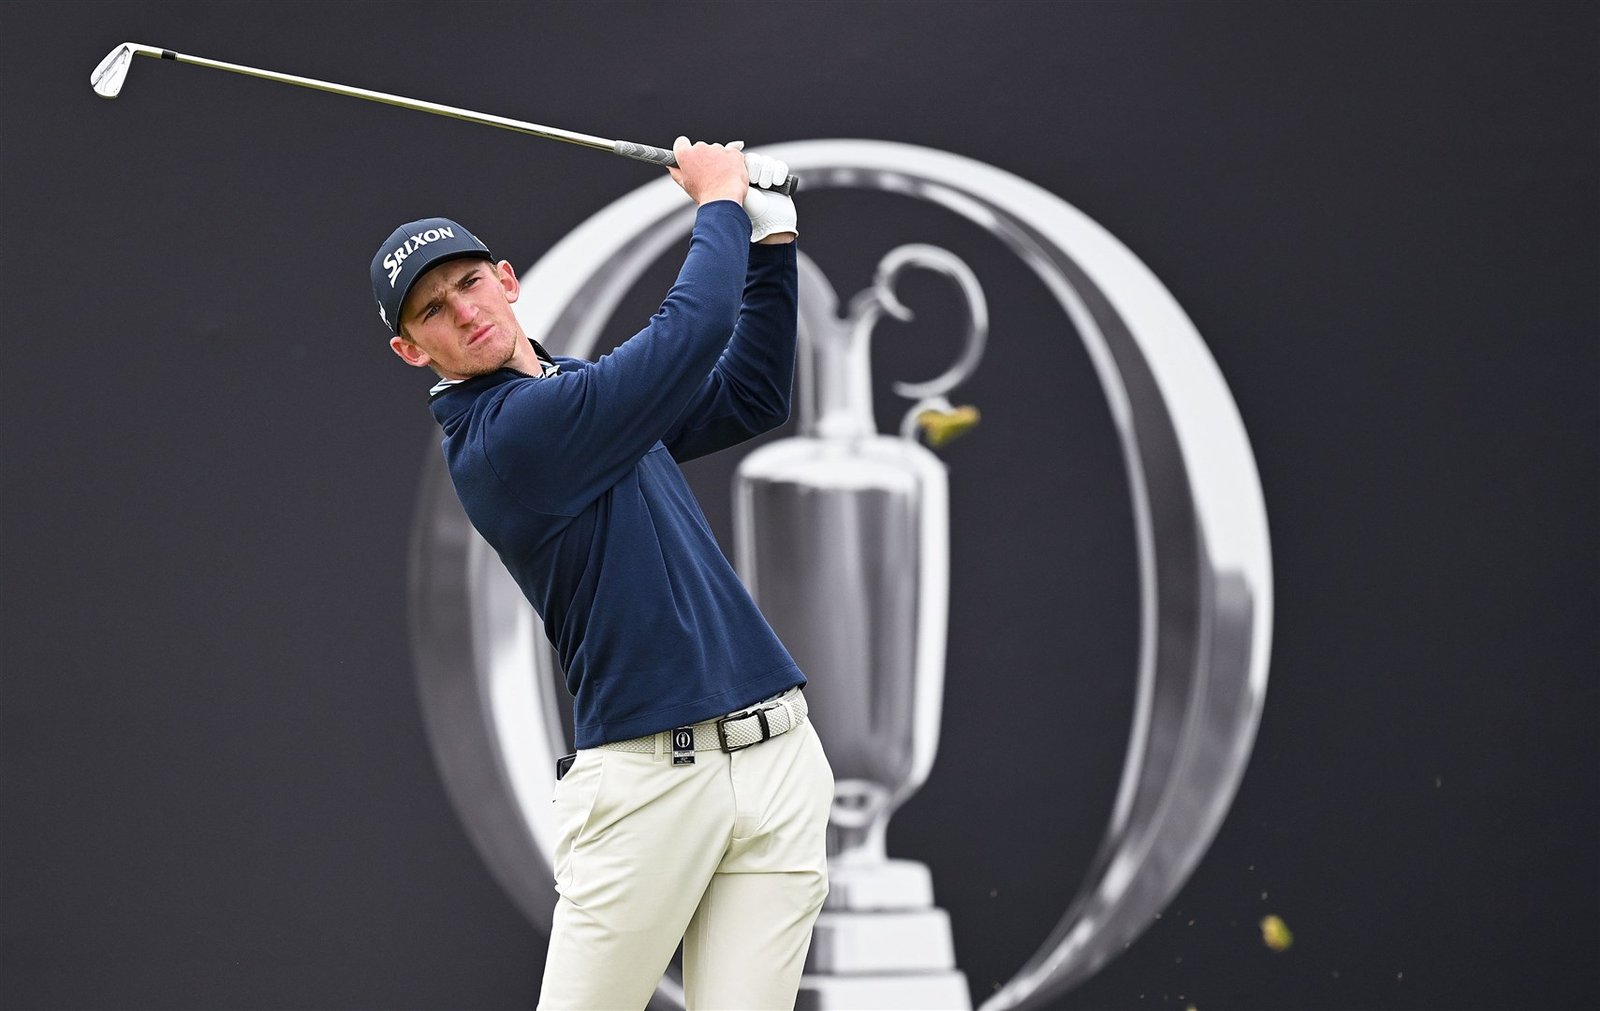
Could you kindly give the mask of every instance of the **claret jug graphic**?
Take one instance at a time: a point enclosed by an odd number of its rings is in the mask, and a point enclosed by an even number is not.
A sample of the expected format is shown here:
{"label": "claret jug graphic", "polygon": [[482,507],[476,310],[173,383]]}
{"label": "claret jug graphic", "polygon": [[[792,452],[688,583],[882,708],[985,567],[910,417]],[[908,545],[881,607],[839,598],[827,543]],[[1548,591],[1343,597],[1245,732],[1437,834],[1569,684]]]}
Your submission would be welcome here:
{"label": "claret jug graphic", "polygon": [[[977,279],[960,259],[937,246],[915,245],[893,249],[880,263],[873,284],[838,314],[838,298],[813,262],[800,257],[799,435],[762,446],[743,460],[734,479],[736,565],[760,607],[808,677],[807,697],[834,770],[836,795],[830,822],[830,894],[814,933],[800,1007],[969,1007],[966,981],[955,967],[948,916],[934,906],[930,873],[924,865],[886,857],[885,828],[892,811],[926,780],[938,743],[948,617],[949,529],[945,467],[915,436],[941,442],[976,419],[972,408],[954,409],[943,395],[969,375],[981,356],[987,329],[987,310]],[[933,269],[960,286],[970,316],[964,353],[946,373],[926,383],[895,385],[895,392],[913,401],[898,435],[879,435],[874,419],[868,343],[875,323],[885,314],[910,322],[913,314],[895,297],[894,280],[903,270]]]}

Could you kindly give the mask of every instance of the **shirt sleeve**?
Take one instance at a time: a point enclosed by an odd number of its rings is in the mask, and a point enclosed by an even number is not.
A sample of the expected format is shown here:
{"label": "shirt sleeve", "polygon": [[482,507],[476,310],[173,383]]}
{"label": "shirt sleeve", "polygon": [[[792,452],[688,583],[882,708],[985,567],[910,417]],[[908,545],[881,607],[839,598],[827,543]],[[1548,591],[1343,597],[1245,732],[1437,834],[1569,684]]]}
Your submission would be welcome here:
{"label": "shirt sleeve", "polygon": [[588,367],[517,385],[488,406],[481,422],[484,458],[497,476],[531,509],[559,515],[573,515],[624,477],[671,429],[703,387],[740,321],[740,284],[747,271],[751,247],[749,218],[736,201],[717,201],[700,206],[683,267],[657,313],[645,328]]}
{"label": "shirt sleeve", "polygon": [[780,425],[789,417],[795,366],[797,326],[797,250],[794,244],[753,245],[734,334],[710,372],[662,440],[676,460],[685,461],[732,446]]}

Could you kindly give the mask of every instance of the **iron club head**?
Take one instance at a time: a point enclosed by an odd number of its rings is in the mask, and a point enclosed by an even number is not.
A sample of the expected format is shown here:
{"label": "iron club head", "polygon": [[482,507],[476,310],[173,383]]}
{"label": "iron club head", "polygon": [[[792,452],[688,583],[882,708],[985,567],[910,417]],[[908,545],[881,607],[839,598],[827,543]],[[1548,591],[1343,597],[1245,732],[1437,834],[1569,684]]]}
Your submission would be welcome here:
{"label": "iron club head", "polygon": [[97,66],[91,74],[91,84],[95,92],[103,98],[112,99],[116,98],[122,89],[134,51],[133,43],[122,43],[111,51]]}

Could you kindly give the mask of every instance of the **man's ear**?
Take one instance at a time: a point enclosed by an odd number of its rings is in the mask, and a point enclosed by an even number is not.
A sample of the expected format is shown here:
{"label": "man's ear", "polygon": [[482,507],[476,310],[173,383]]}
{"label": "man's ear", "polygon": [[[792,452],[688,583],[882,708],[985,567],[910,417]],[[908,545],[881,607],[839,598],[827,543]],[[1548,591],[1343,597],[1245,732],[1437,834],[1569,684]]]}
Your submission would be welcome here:
{"label": "man's ear", "polygon": [[495,266],[496,275],[506,293],[508,303],[515,303],[520,295],[520,280],[509,261],[501,260]]}
{"label": "man's ear", "polygon": [[431,357],[420,347],[403,337],[397,335],[391,338],[390,347],[406,363],[415,367],[424,367],[431,364]]}

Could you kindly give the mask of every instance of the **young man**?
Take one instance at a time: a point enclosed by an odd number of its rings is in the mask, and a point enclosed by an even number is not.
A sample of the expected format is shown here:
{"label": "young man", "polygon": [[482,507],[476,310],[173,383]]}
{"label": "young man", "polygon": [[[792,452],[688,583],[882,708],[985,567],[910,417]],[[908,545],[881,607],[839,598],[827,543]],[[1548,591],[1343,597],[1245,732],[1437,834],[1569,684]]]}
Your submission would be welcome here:
{"label": "young man", "polygon": [[373,257],[372,286],[398,356],[439,374],[430,401],[455,487],[470,520],[502,559],[544,621],[574,699],[577,758],[555,787],[562,836],[555,855],[558,900],[541,994],[541,1009],[643,1008],[681,940],[689,1008],[792,1008],[826,882],[825,829],[834,786],[826,758],[805,716],[804,677],[758,611],[717,545],[677,463],[741,442],[784,421],[789,412],[796,339],[796,215],[790,198],[750,188],[750,176],[781,183],[788,170],[780,161],[678,138],[672,175],[698,207],[688,253],[676,282],[649,325],[596,362],[552,357],[523,334],[511,308],[521,294],[516,273],[465,229],[445,219],[427,219],[398,228]]}

